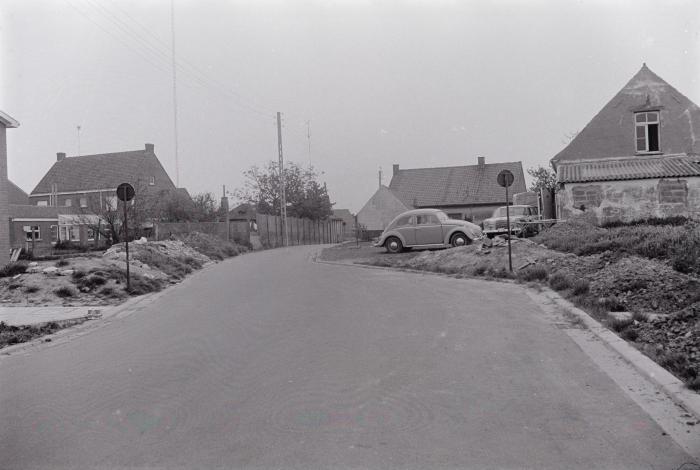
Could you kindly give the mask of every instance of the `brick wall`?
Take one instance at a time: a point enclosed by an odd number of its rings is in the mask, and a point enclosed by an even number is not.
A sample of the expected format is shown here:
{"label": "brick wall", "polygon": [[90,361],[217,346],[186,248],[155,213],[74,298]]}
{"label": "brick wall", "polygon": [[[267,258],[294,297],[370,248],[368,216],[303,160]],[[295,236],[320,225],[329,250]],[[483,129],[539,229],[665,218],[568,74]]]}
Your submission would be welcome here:
{"label": "brick wall", "polygon": [[590,183],[568,183],[557,194],[557,216],[564,219],[584,212],[594,214],[599,223],[618,220],[627,221],[652,217],[682,216],[700,219],[700,177],[690,177],[686,178],[652,179]]}
{"label": "brick wall", "polygon": [[7,161],[6,127],[0,123],[0,266],[3,266],[9,262],[10,256],[10,238],[9,219],[10,221],[8,194]]}

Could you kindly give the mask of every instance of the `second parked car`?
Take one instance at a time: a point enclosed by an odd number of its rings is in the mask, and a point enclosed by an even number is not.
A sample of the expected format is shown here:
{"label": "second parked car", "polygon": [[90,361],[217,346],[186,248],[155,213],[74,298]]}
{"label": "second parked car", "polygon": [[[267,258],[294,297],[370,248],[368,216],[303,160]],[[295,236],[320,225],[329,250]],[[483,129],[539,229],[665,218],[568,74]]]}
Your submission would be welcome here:
{"label": "second parked car", "polygon": [[[533,235],[537,233],[537,224],[532,223],[539,219],[536,207],[527,205],[513,205],[509,207],[509,213],[511,233],[517,236],[522,236]],[[507,222],[506,205],[495,210],[492,217],[483,221],[484,232],[490,239],[497,235],[504,235],[508,233]]]}
{"label": "second parked car", "polygon": [[462,246],[482,237],[481,229],[476,225],[466,221],[451,219],[442,211],[437,209],[418,209],[405,212],[396,217],[384,231],[374,246],[385,247],[388,252],[393,253],[401,252],[405,248],[440,248]]}

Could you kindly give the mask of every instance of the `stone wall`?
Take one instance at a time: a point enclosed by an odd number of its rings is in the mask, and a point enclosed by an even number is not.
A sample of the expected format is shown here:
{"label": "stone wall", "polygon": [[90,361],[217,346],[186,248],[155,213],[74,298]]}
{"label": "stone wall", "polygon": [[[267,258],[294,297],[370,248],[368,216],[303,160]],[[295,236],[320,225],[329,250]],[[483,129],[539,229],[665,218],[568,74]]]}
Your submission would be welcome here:
{"label": "stone wall", "polygon": [[577,214],[594,213],[599,223],[619,220],[628,221],[653,217],[683,216],[700,219],[700,177],[650,179],[585,183],[567,183],[557,194],[557,217],[565,219]]}

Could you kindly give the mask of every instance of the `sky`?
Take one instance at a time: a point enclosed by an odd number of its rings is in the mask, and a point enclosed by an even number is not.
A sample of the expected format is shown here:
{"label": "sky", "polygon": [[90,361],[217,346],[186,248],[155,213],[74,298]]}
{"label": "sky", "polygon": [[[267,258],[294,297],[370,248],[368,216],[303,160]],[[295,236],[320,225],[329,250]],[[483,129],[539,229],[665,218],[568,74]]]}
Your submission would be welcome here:
{"label": "sky", "polygon": [[[644,64],[696,103],[700,103],[700,1],[645,1],[526,1],[214,0],[172,0],[141,0],[1,0],[0,19],[0,109],[21,122],[20,128],[8,130],[8,169],[10,179],[29,193],[55,161],[57,151],[73,156],[141,149],[148,141],[171,177],[191,193],[232,191],[244,185],[244,170],[277,159],[276,111],[282,112],[284,160],[315,167],[337,207],[357,212],[378,188],[380,167],[385,185],[389,185],[393,163],[408,168],[476,164],[478,155],[490,162],[521,161],[525,169],[546,164],[627,82]],[[171,19],[174,23],[176,74],[178,166],[175,159],[174,105]]]}

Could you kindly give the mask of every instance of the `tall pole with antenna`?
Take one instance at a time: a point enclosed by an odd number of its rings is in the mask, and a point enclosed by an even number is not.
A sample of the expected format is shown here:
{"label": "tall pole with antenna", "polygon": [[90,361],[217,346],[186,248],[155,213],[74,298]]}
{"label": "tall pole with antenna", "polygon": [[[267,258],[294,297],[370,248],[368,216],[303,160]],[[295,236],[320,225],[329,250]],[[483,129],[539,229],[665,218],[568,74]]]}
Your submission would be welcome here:
{"label": "tall pole with antenna", "polygon": [[310,120],[306,120],[307,130],[308,150],[309,161],[309,165],[311,165],[311,143],[310,124]]}
{"label": "tall pole with antenna", "polygon": [[281,113],[277,111],[278,150],[279,162],[280,185],[281,207],[281,212],[283,236],[283,245],[288,247],[287,219],[286,210],[286,197],[285,178],[283,154],[281,123]]}
{"label": "tall pole with antenna", "polygon": [[177,101],[177,78],[176,65],[175,42],[175,23],[174,4],[174,0],[171,0],[171,22],[172,44],[172,66],[173,88],[173,108],[174,130],[175,167],[176,179],[176,186],[180,188],[179,179],[179,160],[178,137]]}
{"label": "tall pole with antenna", "polygon": [[78,151],[77,156],[81,156],[81,143],[80,136],[81,126],[79,125],[76,126],[77,130],[78,149]]}

